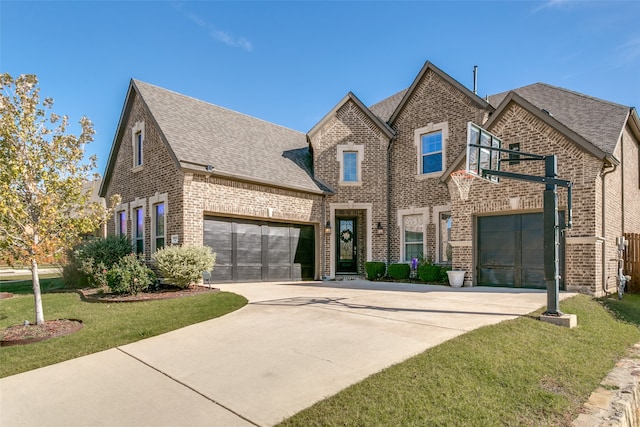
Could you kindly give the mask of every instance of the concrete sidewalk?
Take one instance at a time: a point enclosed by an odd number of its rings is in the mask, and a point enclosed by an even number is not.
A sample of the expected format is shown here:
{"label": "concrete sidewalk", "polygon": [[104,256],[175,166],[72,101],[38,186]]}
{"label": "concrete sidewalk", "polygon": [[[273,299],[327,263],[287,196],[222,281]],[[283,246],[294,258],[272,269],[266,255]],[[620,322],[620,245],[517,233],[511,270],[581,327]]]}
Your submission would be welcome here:
{"label": "concrete sidewalk", "polygon": [[54,426],[118,425],[269,426],[391,365],[402,361],[444,341],[476,328],[529,313],[546,304],[546,292],[497,288],[453,288],[436,286],[344,281],[340,282],[307,282],[292,284],[261,283],[221,285],[221,289],[243,295],[249,299],[248,306],[228,315],[135,343],[0,380],[0,425],[23,426],[41,425]]}

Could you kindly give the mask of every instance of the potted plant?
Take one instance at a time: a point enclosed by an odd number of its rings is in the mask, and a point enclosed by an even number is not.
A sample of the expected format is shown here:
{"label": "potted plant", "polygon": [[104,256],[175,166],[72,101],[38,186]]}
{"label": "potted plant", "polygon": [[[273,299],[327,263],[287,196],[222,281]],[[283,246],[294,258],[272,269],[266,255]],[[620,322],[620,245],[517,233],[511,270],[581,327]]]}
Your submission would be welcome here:
{"label": "potted plant", "polygon": [[447,271],[447,273],[450,285],[452,287],[458,288],[463,286],[464,282],[464,279],[466,271],[462,270],[450,270],[452,271]]}

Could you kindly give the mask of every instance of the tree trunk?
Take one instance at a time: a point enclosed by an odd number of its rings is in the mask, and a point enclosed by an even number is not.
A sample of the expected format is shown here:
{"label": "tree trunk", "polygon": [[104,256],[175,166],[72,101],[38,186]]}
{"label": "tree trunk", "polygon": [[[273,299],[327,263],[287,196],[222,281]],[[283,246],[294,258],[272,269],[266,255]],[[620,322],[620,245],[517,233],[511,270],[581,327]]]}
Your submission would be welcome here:
{"label": "tree trunk", "polygon": [[36,323],[38,325],[44,324],[44,318],[39,276],[37,260],[34,256],[31,261],[32,281],[34,296],[35,303]]}

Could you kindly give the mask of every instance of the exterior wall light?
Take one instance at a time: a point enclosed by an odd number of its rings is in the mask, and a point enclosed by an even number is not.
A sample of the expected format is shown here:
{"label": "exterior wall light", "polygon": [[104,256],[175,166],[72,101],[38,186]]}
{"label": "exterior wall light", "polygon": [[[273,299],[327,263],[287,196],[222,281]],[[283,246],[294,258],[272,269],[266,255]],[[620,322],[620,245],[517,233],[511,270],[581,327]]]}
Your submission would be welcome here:
{"label": "exterior wall light", "polygon": [[331,233],[331,226],[330,221],[327,221],[325,227],[325,233],[327,234]]}
{"label": "exterior wall light", "polygon": [[381,224],[381,222],[379,222],[377,223],[376,232],[378,234],[382,234],[384,233],[384,229]]}

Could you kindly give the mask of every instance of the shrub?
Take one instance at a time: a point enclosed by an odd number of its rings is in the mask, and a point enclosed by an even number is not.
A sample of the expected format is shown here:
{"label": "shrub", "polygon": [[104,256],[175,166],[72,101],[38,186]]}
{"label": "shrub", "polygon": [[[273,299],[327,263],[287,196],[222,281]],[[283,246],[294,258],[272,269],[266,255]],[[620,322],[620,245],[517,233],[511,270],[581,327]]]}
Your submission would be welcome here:
{"label": "shrub", "polygon": [[171,246],[157,251],[153,256],[157,266],[162,276],[172,284],[182,288],[186,288],[191,284],[197,282],[202,276],[202,271],[211,271],[215,263],[215,256],[210,247],[202,246]]}
{"label": "shrub", "polygon": [[404,263],[397,263],[389,265],[387,273],[388,276],[395,280],[404,280],[409,278],[411,269],[409,265]]}
{"label": "shrub", "polygon": [[373,281],[378,279],[384,277],[386,270],[386,264],[383,262],[365,262],[365,268],[367,279]]}
{"label": "shrub", "polygon": [[427,283],[443,283],[447,282],[448,278],[447,273],[447,268],[436,265],[430,263],[421,264],[418,268],[418,276],[421,281]]}
{"label": "shrub", "polygon": [[122,258],[131,253],[132,247],[131,241],[127,237],[110,235],[106,238],[93,240],[78,246],[68,257],[69,261],[63,272],[63,276],[68,285],[72,285],[71,281],[76,280],[80,283],[85,283],[89,285],[98,287],[107,285],[106,276],[107,270],[120,261]]}
{"label": "shrub", "polygon": [[136,294],[146,290],[154,282],[155,277],[152,271],[133,253],[124,257],[105,274],[107,284],[112,292],[118,294]]}

